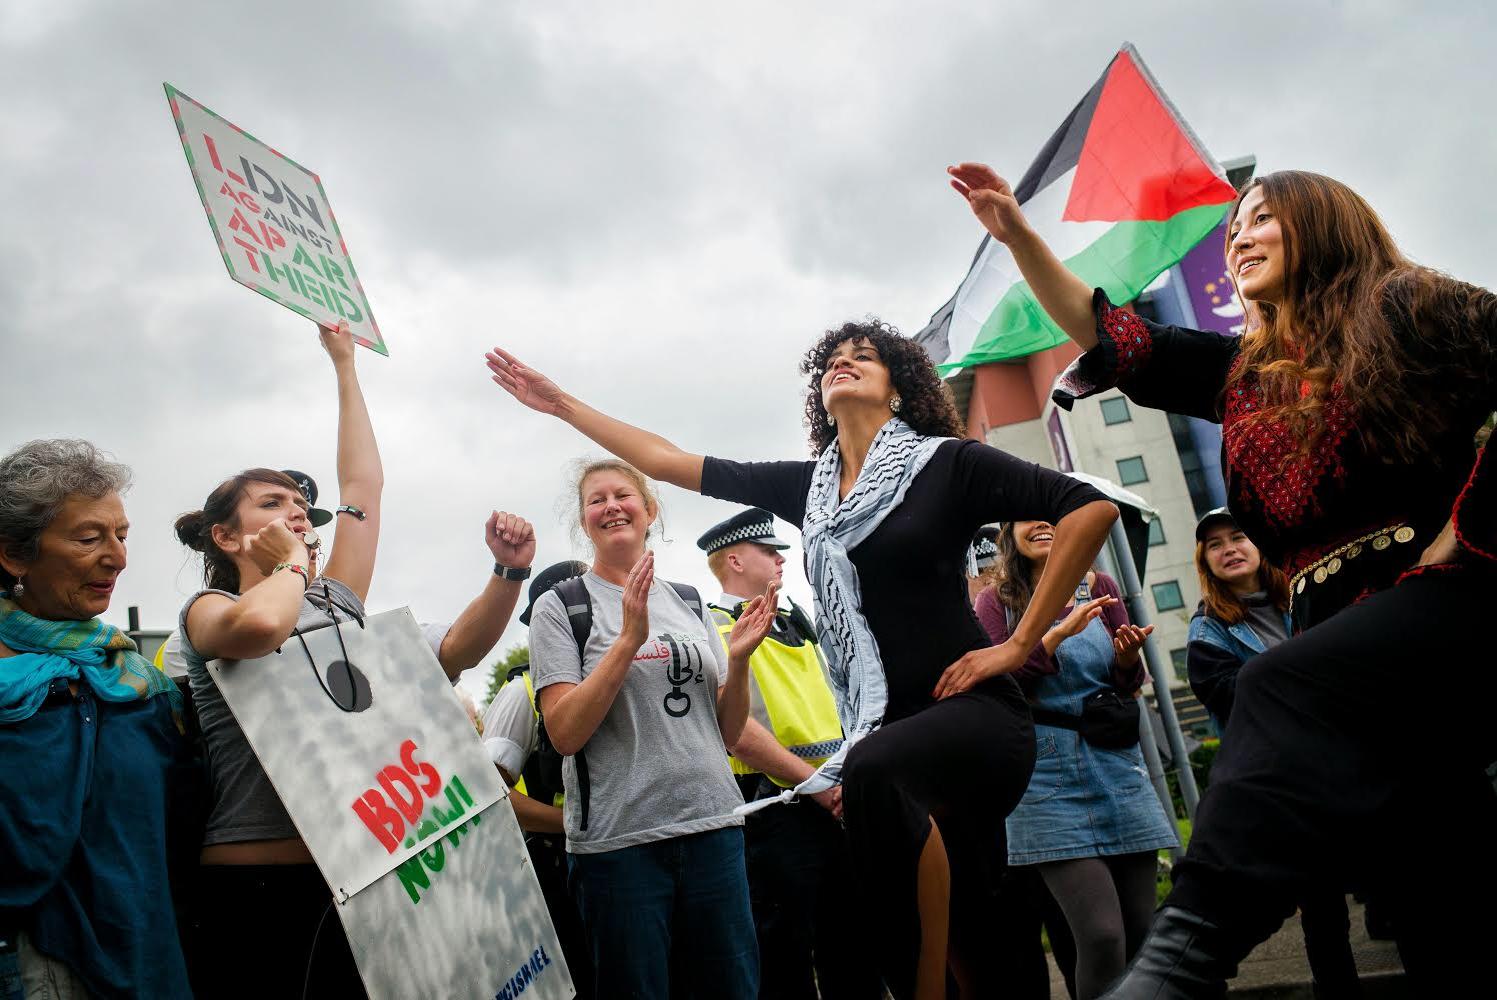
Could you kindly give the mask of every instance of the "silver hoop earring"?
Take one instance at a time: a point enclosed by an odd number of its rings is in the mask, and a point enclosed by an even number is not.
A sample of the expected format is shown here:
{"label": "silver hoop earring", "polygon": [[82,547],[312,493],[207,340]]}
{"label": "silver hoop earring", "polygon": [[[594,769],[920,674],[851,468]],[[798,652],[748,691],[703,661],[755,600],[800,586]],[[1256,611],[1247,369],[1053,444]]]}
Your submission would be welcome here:
{"label": "silver hoop earring", "polygon": [[899,396],[893,396],[889,401],[889,408],[892,414],[899,414],[902,404],[902,402]]}

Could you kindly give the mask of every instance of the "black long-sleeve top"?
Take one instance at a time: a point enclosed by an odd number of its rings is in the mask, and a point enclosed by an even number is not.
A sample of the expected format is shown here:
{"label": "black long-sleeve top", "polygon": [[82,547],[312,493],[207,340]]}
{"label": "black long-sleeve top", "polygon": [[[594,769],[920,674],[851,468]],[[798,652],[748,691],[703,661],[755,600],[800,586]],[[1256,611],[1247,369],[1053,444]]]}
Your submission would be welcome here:
{"label": "black long-sleeve top", "polygon": [[[1414,530],[1398,540],[1361,547],[1330,576],[1295,592],[1291,611],[1298,632],[1367,594],[1389,587],[1411,566],[1454,513],[1465,553],[1477,560],[1497,560],[1497,462],[1478,455],[1472,438],[1497,405],[1497,294],[1452,279],[1436,277],[1433,294],[1417,294],[1413,279],[1391,283],[1383,313],[1426,371],[1406,373],[1404,390],[1419,399],[1431,373],[1458,367],[1474,373],[1481,390],[1458,402],[1443,424],[1450,429],[1414,462],[1386,462],[1360,436],[1357,416],[1338,393],[1324,405],[1325,432],[1310,455],[1298,456],[1298,442],[1277,422],[1244,423],[1243,419],[1265,404],[1255,379],[1243,378],[1226,394],[1228,380],[1241,359],[1240,338],[1153,323],[1110,303],[1099,288],[1093,298],[1099,344],[1077,360],[1058,381],[1052,398],[1068,410],[1074,401],[1115,386],[1140,405],[1222,423],[1223,467],[1231,513],[1268,560],[1290,575],[1372,531],[1403,523]],[[1441,316],[1459,316],[1459,329],[1432,330],[1435,299]]]}
{"label": "black long-sleeve top", "polygon": [[[1106,498],[1088,485],[974,441],[953,439],[940,445],[907,490],[903,500],[849,556],[858,573],[863,612],[879,648],[889,689],[886,723],[913,713],[933,702],[932,691],[944,670],[967,652],[992,645],[969,603],[965,572],[967,549],[978,526],[995,521],[1043,519],[1054,523],[1085,504]],[[803,524],[814,461],[741,463],[710,457],[703,464],[702,494],[764,508],[798,527]],[[1008,678],[995,678],[999,689],[1022,701],[1016,685]]]}

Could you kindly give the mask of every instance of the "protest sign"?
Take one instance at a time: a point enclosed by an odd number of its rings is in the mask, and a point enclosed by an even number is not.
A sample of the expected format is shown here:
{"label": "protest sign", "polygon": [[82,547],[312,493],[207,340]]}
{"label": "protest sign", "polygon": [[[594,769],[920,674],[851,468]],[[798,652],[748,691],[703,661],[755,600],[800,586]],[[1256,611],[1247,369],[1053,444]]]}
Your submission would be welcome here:
{"label": "protest sign", "polygon": [[406,608],[364,618],[300,631],[269,656],[247,661],[213,660],[207,667],[337,899],[346,900],[504,797],[505,788],[432,651]]}
{"label": "protest sign", "polygon": [[192,176],[230,277],[301,315],[330,327],[347,320],[357,342],[382,354],[388,354],[319,177],[166,83],[166,93]]}
{"label": "protest sign", "polygon": [[574,988],[510,804],[501,800],[451,832],[336,908],[371,1000],[414,998],[492,1000],[565,1000],[574,996]]}

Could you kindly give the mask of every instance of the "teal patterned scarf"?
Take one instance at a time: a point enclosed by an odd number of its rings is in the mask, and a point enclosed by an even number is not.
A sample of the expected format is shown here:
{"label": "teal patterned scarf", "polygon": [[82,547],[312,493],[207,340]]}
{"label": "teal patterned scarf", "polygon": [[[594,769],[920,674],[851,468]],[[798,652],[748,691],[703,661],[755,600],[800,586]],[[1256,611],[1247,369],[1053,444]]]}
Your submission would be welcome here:
{"label": "teal patterned scarf", "polygon": [[181,716],[181,695],[168,677],[140,655],[134,642],[120,630],[97,619],[52,621],[37,618],[20,609],[6,594],[0,595],[0,642],[20,655],[0,658],[0,724],[14,723],[31,717],[42,706],[52,682],[59,678],[84,681],[103,701],[128,702],[166,694],[176,714]]}

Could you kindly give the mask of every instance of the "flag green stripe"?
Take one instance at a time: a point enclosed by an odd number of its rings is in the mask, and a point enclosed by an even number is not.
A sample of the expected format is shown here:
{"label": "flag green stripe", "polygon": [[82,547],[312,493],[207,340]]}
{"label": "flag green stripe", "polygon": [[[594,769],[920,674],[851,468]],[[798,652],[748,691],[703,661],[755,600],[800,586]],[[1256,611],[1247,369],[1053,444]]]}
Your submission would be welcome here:
{"label": "flag green stripe", "polygon": [[[1114,303],[1132,301],[1161,273],[1175,264],[1221,222],[1229,206],[1221,203],[1189,209],[1165,221],[1127,221],[1116,224],[1090,246],[1064,261],[1089,286],[1103,288]],[[1026,281],[1013,285],[987,318],[965,357],[937,366],[943,375],[964,367],[1019,358],[1062,344],[1068,339],[1041,308]]]}

